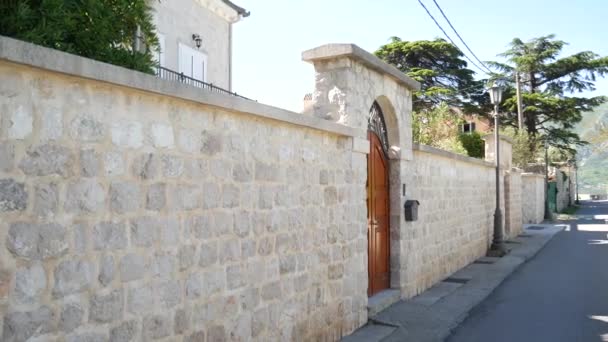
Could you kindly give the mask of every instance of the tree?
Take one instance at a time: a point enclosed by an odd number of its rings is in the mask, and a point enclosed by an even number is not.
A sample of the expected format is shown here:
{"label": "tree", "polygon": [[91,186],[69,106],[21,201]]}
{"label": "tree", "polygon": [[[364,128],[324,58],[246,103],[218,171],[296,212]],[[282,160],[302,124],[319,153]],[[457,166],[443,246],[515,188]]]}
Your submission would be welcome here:
{"label": "tree", "polygon": [[[101,61],[145,72],[151,73],[155,64],[153,52],[158,50],[158,41],[152,21],[152,9],[148,0],[108,0],[104,1],[86,0],[23,0],[19,1],[0,1],[0,34]],[[140,50],[132,49],[137,38],[141,41],[144,48]],[[139,37],[135,37],[137,31],[142,32]]]}
{"label": "tree", "polygon": [[[498,56],[507,58],[507,63],[489,62],[489,65],[499,71],[504,79],[513,80],[516,71],[522,75],[524,90],[522,97],[524,108],[523,112],[525,128],[530,135],[535,136],[542,133],[550,145],[570,151],[574,151],[574,146],[586,143],[573,131],[574,125],[580,121],[582,112],[588,111],[606,101],[605,97],[595,97],[589,98],[569,96],[570,94],[587,90],[595,90],[594,85],[596,77],[608,74],[608,57],[601,57],[590,51],[584,51],[566,57],[558,58],[566,42],[555,39],[555,35],[548,35],[524,42],[517,37],[512,41],[508,50]],[[517,100],[512,91],[505,100],[503,108],[508,112],[504,122],[515,126],[517,115]]]}
{"label": "tree", "polygon": [[459,139],[458,134],[459,124],[461,120],[457,113],[453,113],[446,104],[441,104],[436,107],[427,111],[413,112],[412,129],[414,142],[423,144],[452,152],[466,155],[467,151]]}
{"label": "tree", "polygon": [[391,64],[412,78],[421,83],[421,91],[414,93],[413,104],[415,111],[426,110],[436,107],[442,103],[462,108],[466,113],[474,113],[487,114],[489,107],[489,100],[483,89],[486,82],[474,80],[474,71],[467,68],[467,62],[463,59],[464,55],[457,47],[442,39],[413,41],[403,41],[397,37],[392,37],[390,43],[381,46],[375,53],[378,57]]}

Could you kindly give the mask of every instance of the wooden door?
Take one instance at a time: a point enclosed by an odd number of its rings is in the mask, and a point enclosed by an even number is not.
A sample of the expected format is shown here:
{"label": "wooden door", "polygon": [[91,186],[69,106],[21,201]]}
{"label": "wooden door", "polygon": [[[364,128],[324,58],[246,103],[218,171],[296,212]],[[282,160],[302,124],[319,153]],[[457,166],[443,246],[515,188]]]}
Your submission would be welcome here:
{"label": "wooden door", "polygon": [[368,134],[371,148],[368,158],[368,256],[369,281],[368,294],[370,296],[376,293],[390,287],[390,240],[389,217],[389,187],[388,162],[381,142],[377,135],[370,130]]}

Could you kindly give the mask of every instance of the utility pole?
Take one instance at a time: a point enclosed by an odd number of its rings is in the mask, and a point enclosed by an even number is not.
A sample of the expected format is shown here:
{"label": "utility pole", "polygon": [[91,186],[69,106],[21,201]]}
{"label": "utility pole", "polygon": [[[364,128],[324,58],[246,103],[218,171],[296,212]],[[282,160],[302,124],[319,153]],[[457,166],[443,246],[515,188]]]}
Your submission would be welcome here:
{"label": "utility pole", "polygon": [[515,74],[516,92],[517,102],[518,122],[518,126],[520,133],[523,129],[523,119],[522,106],[521,87],[520,80],[520,76],[518,71],[517,70]]}

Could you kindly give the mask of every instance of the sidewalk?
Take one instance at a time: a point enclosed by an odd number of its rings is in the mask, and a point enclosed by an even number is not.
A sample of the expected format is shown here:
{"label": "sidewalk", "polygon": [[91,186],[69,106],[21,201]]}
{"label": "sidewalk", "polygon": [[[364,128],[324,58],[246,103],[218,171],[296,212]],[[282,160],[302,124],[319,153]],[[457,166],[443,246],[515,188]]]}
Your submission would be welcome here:
{"label": "sidewalk", "polygon": [[411,299],[400,301],[370,318],[368,324],[342,339],[343,342],[360,342],[387,341],[413,342],[442,341],[449,336],[450,332],[467,317],[469,312],[489,295],[511,274],[521,265],[536,255],[554,235],[565,228],[565,224],[539,224],[524,226],[524,231],[521,235],[507,243],[510,253],[501,258],[484,257],[458,271],[421,294]]}

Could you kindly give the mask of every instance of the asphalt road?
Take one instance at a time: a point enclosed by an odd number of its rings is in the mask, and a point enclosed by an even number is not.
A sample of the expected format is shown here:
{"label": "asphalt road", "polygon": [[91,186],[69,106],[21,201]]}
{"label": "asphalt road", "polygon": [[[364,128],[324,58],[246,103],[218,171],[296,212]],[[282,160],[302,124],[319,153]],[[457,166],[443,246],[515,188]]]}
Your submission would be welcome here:
{"label": "asphalt road", "polygon": [[[579,217],[576,221],[568,222],[570,229],[557,234],[536,257],[525,264],[492,293],[454,332],[447,341],[454,342],[497,341],[562,341],[566,342],[585,341],[608,341],[608,220],[608,201],[582,202],[582,208],[576,213]],[[599,220],[596,215],[607,215]]]}

